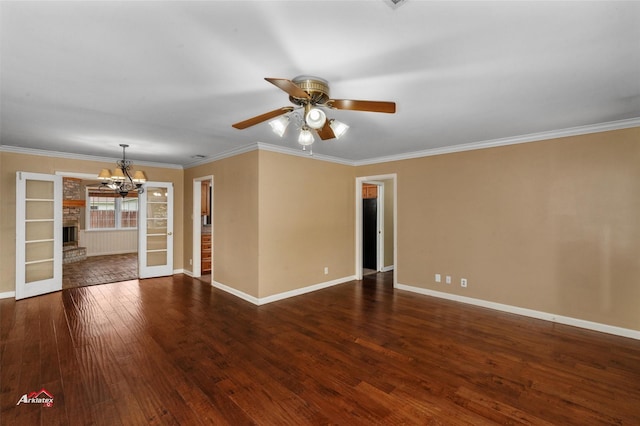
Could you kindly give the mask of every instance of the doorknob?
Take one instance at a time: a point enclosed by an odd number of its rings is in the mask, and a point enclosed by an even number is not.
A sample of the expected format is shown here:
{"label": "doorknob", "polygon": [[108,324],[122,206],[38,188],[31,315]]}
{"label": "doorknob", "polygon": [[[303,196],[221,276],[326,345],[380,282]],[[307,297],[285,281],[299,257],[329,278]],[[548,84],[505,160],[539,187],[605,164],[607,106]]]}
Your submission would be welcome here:
{"label": "doorknob", "polygon": [[172,234],[172,232],[168,232],[167,235],[171,236]]}

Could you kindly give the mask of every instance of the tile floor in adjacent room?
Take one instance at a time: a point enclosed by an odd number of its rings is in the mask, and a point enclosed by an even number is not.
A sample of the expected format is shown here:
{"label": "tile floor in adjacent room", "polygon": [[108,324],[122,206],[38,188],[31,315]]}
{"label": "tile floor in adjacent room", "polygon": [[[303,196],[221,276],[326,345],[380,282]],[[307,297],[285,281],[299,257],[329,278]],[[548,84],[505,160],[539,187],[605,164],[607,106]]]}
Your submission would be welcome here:
{"label": "tile floor in adjacent room", "polygon": [[137,253],[128,253],[112,255],[88,257],[82,261],[66,264],[63,265],[63,288],[70,288],[132,280],[138,278],[138,270]]}

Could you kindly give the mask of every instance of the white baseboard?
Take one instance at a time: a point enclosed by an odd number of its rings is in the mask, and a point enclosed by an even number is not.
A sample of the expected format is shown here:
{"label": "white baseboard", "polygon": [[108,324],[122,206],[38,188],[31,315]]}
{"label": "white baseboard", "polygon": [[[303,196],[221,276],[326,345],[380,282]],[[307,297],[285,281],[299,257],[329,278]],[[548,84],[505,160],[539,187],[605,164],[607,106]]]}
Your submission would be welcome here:
{"label": "white baseboard", "polygon": [[321,283],[302,288],[280,293],[262,298],[255,297],[223,284],[216,281],[213,281],[212,285],[217,288],[234,295],[253,304],[258,306],[289,298],[326,288],[354,280],[355,280],[355,275],[345,277],[334,280]]}
{"label": "white baseboard", "polygon": [[354,280],[356,279],[355,275],[345,277],[313,285],[306,287],[285,292],[269,296],[259,299],[260,305],[269,303],[300,295],[311,292],[330,287]]}
{"label": "white baseboard", "polygon": [[382,268],[382,272],[386,272],[394,270],[394,265],[389,265],[391,266],[386,266]]}
{"label": "white baseboard", "polygon": [[11,292],[6,292],[0,293],[0,299],[13,298],[15,298],[15,291],[9,291]]}
{"label": "white baseboard", "polygon": [[212,286],[219,289],[231,294],[242,299],[255,305],[260,305],[259,299],[255,297],[243,292],[223,284],[216,281],[212,281]]}
{"label": "white baseboard", "polygon": [[615,335],[640,340],[640,331],[568,317],[545,312],[487,301],[428,289],[406,285],[398,283],[395,288],[421,294],[478,306],[505,312],[572,326]]}

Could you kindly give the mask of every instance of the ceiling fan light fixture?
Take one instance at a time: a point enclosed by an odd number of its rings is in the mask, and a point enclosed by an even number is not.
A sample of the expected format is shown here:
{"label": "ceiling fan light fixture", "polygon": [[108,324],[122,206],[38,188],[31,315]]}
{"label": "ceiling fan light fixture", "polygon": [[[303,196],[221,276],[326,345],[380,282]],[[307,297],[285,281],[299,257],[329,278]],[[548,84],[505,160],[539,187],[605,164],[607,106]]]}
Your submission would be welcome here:
{"label": "ceiling fan light fixture", "polygon": [[333,131],[336,138],[337,139],[338,139],[345,134],[349,128],[350,127],[346,124],[337,120],[333,119],[331,120],[330,121],[330,126]]}
{"label": "ceiling fan light fixture", "polygon": [[316,108],[312,108],[306,113],[305,120],[306,124],[311,128],[316,130],[322,128],[325,124],[327,118],[325,113],[320,109]]}
{"label": "ceiling fan light fixture", "polygon": [[[311,146],[314,142],[313,130],[317,133],[321,140],[337,139],[345,135],[350,126],[338,121],[326,117],[325,109],[361,111],[392,114],[396,112],[396,102],[343,99],[332,99],[329,94],[329,85],[326,79],[305,75],[300,75],[291,80],[283,78],[266,78],[264,79],[289,95],[289,101],[295,105],[276,109],[256,116],[246,120],[232,124],[235,129],[245,129],[260,123],[269,122],[273,131],[281,137],[284,136],[286,127],[292,122],[299,132],[298,141],[306,152],[306,146]],[[397,4],[405,0],[384,0]]]}
{"label": "ceiling fan light fixture", "polygon": [[273,132],[279,136],[279,137],[283,137],[284,134],[289,123],[289,117],[287,116],[280,116],[280,117],[269,122]]}
{"label": "ceiling fan light fixture", "polygon": [[299,144],[303,146],[304,147],[308,146],[314,143],[314,138],[312,134],[309,130],[308,128],[302,128],[299,135],[298,140]]}

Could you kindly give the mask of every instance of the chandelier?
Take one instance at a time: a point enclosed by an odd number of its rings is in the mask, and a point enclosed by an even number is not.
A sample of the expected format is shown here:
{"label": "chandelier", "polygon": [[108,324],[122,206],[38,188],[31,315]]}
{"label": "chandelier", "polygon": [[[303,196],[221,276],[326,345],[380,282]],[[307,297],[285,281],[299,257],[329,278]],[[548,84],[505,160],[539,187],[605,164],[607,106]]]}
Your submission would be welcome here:
{"label": "chandelier", "polygon": [[133,172],[132,168],[133,164],[132,160],[127,160],[125,154],[125,149],[130,146],[126,144],[121,144],[118,146],[122,147],[122,159],[116,162],[117,167],[112,174],[109,169],[102,169],[97,177],[101,182],[100,190],[108,189],[112,190],[117,194],[124,198],[131,192],[143,193],[145,189],[141,186],[147,181],[146,175],[140,170]]}

